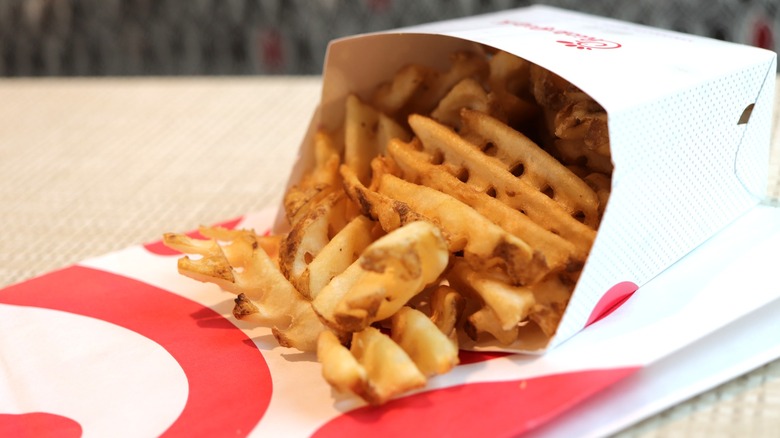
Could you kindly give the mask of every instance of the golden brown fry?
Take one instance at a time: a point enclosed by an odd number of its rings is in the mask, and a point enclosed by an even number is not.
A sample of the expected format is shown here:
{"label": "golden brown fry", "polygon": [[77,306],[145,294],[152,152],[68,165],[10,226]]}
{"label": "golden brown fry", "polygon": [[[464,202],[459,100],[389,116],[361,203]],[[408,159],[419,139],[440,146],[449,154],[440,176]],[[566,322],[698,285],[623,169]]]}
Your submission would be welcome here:
{"label": "golden brown fry", "polygon": [[553,157],[543,150],[526,136],[489,116],[475,111],[464,109],[461,113],[463,120],[465,137],[479,148],[495,158],[494,162],[503,164],[503,169],[517,176],[519,180],[544,193],[564,208],[570,215],[582,217],[583,223],[595,228],[599,223],[598,206],[598,198],[588,185]]}
{"label": "golden brown fry", "polygon": [[468,336],[473,340],[479,340],[479,334],[486,333],[490,335],[503,345],[508,346],[515,342],[519,336],[518,327],[504,328],[492,308],[486,306],[469,315],[465,329]]}
{"label": "golden brown fry", "polygon": [[308,206],[330,193],[339,188],[340,176],[338,171],[341,161],[338,149],[332,136],[323,131],[319,131],[314,136],[313,145],[315,156],[314,168],[302,177],[300,182],[290,188],[285,195],[283,202],[285,213],[290,224],[296,224],[298,219],[306,213]]}
{"label": "golden brown fry", "polygon": [[448,128],[427,117],[414,115],[408,120],[425,151],[435,157],[434,162],[441,162],[442,168],[477,190],[487,193],[513,208],[522,212],[539,225],[571,242],[575,246],[574,259],[581,262],[585,260],[595,238],[595,230],[580,222],[555,201],[540,191],[518,179],[512,173],[513,169],[507,169],[505,165],[497,159],[486,154]]}
{"label": "golden brown fry", "polygon": [[502,330],[511,330],[516,328],[528,315],[535,304],[535,299],[531,287],[521,287],[508,285],[506,280],[488,272],[472,270],[464,261],[456,261],[449,272],[447,277],[452,287],[459,291],[467,292],[472,296],[477,296],[484,305],[492,310],[496,317]]}
{"label": "golden brown fry", "polygon": [[335,235],[344,227],[349,219],[346,213],[348,199],[343,193],[334,191],[317,201],[293,227],[282,242],[279,254],[279,266],[284,275],[305,297],[310,298],[309,284],[304,276],[308,266],[331,239]]}
{"label": "golden brown fry", "polygon": [[320,317],[330,326],[343,331],[359,331],[376,321],[382,320],[391,316],[415,295],[437,279],[447,266],[449,259],[445,241],[436,227],[427,222],[413,222],[384,236],[368,246],[359,259],[322,289],[312,302],[312,306]]}
{"label": "golden brown fry", "polygon": [[491,102],[487,93],[479,82],[470,78],[466,78],[460,82],[440,101],[438,105],[431,114],[432,118],[457,130],[461,128],[461,121],[460,110],[465,107],[486,113],[492,113]]}
{"label": "golden brown fry", "polygon": [[425,385],[426,379],[408,355],[391,338],[372,327],[368,327],[363,330],[354,334],[352,340],[351,352],[359,363],[365,368],[368,376],[367,380],[368,384],[360,394],[365,400],[374,405],[381,404],[393,397]]}
{"label": "golden brown fry", "polygon": [[429,68],[420,65],[412,64],[399,69],[394,76],[391,81],[385,83],[378,86],[372,98],[373,105],[381,112],[392,115],[399,113],[412,99],[419,89],[427,83],[431,82],[432,78],[436,76],[436,72]]}
{"label": "golden brown fry", "polygon": [[345,141],[344,163],[356,173],[360,181],[367,185],[371,177],[370,163],[373,158],[384,153],[388,141],[393,138],[409,139],[410,135],[407,130],[392,119],[379,112],[372,107],[363,103],[355,95],[349,95],[346,102]]}
{"label": "golden brown fry", "polygon": [[552,275],[532,288],[536,304],[534,306],[528,316],[530,320],[535,322],[542,330],[549,339],[554,335],[568,303],[575,285],[563,281],[559,276]]}
{"label": "golden brown fry", "polygon": [[[491,70],[488,82],[489,92],[476,78],[468,77],[459,82],[441,99],[436,107],[430,114],[432,118],[457,130],[462,126],[460,112],[464,108],[466,108],[485,113],[510,125],[515,126],[530,121],[539,111],[538,106],[531,101],[515,94],[522,90],[521,83],[528,80],[527,62],[523,61],[526,71],[522,73],[522,66],[509,65],[508,58],[519,59],[502,51],[490,60]],[[498,72],[492,69],[498,63],[503,70]]]}
{"label": "golden brown fry", "polygon": [[568,104],[557,113],[554,120],[556,137],[567,140],[582,139],[584,147],[608,158],[611,154],[607,124],[607,115],[603,108],[594,101],[588,100]]}
{"label": "golden brown fry", "polygon": [[202,282],[212,282],[221,287],[232,285],[236,280],[229,262],[219,245],[214,239],[205,240],[192,238],[183,234],[171,233],[165,233],[162,238],[165,245],[184,254],[196,254],[201,257],[196,262],[187,257],[179,259],[177,264],[179,272],[189,277]]}
{"label": "golden brown fry", "polygon": [[560,139],[554,141],[551,147],[551,152],[559,158],[563,163],[582,166],[586,168],[591,172],[611,174],[614,167],[610,157],[598,153],[587,148],[584,144],[583,140],[568,140]]}
{"label": "golden brown fry", "polygon": [[[200,226],[198,230],[201,235],[209,239],[226,242],[234,240],[240,234],[248,231],[242,230],[233,230],[218,226],[206,227],[208,226]],[[279,249],[283,236],[279,235],[261,235],[255,234],[254,239],[272,260],[276,260],[279,253]],[[236,266],[237,263],[241,263],[242,257],[227,260],[231,265]],[[229,252],[227,257],[235,253]]]}
{"label": "golden brown fry", "polygon": [[598,173],[594,172],[584,177],[583,180],[595,191],[599,198],[600,202],[599,214],[603,216],[611,191],[611,177],[608,176],[602,173]]}
{"label": "golden brown fry", "polygon": [[256,314],[260,312],[260,310],[252,301],[248,299],[244,293],[239,293],[234,300],[234,307],[232,311],[233,316],[237,319],[241,320],[250,315]]}
{"label": "golden brown fry", "polygon": [[298,290],[307,290],[308,296],[312,299],[316,297],[321,289],[325,287],[334,277],[342,272],[354,262],[371,242],[377,238],[374,222],[364,216],[358,216],[338,232],[322,249],[307,266],[301,277],[302,287]]}
{"label": "golden brown fry", "polygon": [[531,79],[531,63],[523,59],[503,51],[498,51],[491,56],[489,63],[490,73],[487,81],[491,91],[511,94],[520,97],[531,97],[529,86]]}
{"label": "golden brown fry", "polygon": [[[359,206],[362,214],[378,221],[385,231],[391,231],[404,225],[416,221],[427,220],[427,218],[413,211],[404,203],[390,198],[375,191],[375,187],[369,188],[361,183],[354,172],[346,166],[342,166],[341,171],[344,182],[344,188],[345,192],[353,202]],[[381,179],[380,172],[375,172],[375,183],[371,185],[376,187]]]}
{"label": "golden brown fry", "polygon": [[377,108],[384,113],[402,120],[410,113],[421,113],[428,114],[436,107],[438,103],[457,83],[466,78],[473,78],[481,82],[488,75],[488,64],[483,54],[470,52],[458,52],[453,54],[450,68],[445,72],[441,73],[432,69],[416,65],[412,65],[402,68],[394,77],[392,81],[379,86],[373,97],[372,101]]}
{"label": "golden brown fry", "polygon": [[493,197],[461,181],[440,166],[433,163],[434,157],[422,151],[416,150],[414,143],[405,143],[393,140],[388,146],[388,152],[402,172],[404,179],[432,188],[452,196],[473,208],[482,215],[508,232],[523,240],[542,254],[551,271],[560,270],[567,266],[575,250],[574,245],[557,234],[553,233],[534,222],[528,216]]}
{"label": "golden brown fry", "polygon": [[274,333],[281,345],[296,348],[303,351],[313,351],[316,347],[316,340],[320,332],[328,330],[315,315],[309,302],[305,300],[281,273],[263,249],[258,246],[256,235],[250,231],[239,230],[230,232],[220,231],[220,237],[233,239],[221,246],[213,239],[201,240],[178,234],[165,234],[164,239],[165,244],[186,254],[196,254],[202,257],[196,260],[186,256],[179,260],[179,270],[181,274],[203,282],[214,283],[224,290],[242,296],[241,303],[237,303],[236,316],[257,319],[268,325],[272,326]]}
{"label": "golden brown fry", "polygon": [[[272,333],[280,346],[297,349],[303,351],[316,351],[316,343],[319,336],[324,332],[330,331],[322,322],[312,308],[310,302],[303,300],[298,300],[289,308],[290,322],[287,326],[272,326]],[[337,336],[346,336],[345,333],[338,332]]]}
{"label": "golden brown fry", "polygon": [[360,184],[348,168],[341,167],[347,193],[362,207],[364,213],[378,220],[385,231],[391,231],[410,222],[423,220],[436,224],[441,230],[447,241],[449,251],[453,253],[463,251],[465,259],[477,269],[488,269],[499,266],[507,272],[513,282],[521,284],[534,282],[546,274],[550,269],[543,255],[530,247],[527,243],[498,226],[467,205],[451,196],[431,188],[410,183],[388,173],[380,176],[376,192],[369,190]]}
{"label": "golden brown fry", "polygon": [[482,81],[487,77],[489,68],[485,57],[480,53],[461,51],[452,55],[450,68],[445,73],[441,74],[435,82],[431,84],[425,84],[426,86],[418,96],[415,96],[411,109],[414,113],[429,113],[435,108],[437,104],[457,83],[466,78],[471,78]]}
{"label": "golden brown fry", "polygon": [[547,146],[553,155],[567,165],[586,166],[590,171],[611,174],[613,167],[611,160],[607,115],[603,108],[585,93],[555,74],[536,65],[531,65],[531,86],[535,99],[542,107],[548,132]]}
{"label": "golden brown fry", "polygon": [[366,370],[357,360],[347,348],[343,346],[337,336],[331,332],[326,331],[321,333],[318,339],[317,350],[318,361],[322,364],[322,374],[325,380],[335,389],[340,392],[349,393],[360,395],[366,392],[365,387],[367,386],[368,374]]}
{"label": "golden brown fry", "polygon": [[458,351],[457,344],[438,328],[436,324],[423,313],[409,307],[403,307],[392,316],[391,337],[409,356],[423,375],[430,376],[446,373],[458,364]]}
{"label": "golden brown fry", "polygon": [[488,269],[499,267],[507,272],[513,282],[519,284],[532,283],[548,272],[549,268],[542,254],[530,247],[527,243],[499,227],[467,205],[448,195],[428,187],[413,184],[391,175],[387,174],[382,176],[377,192],[405,204],[413,211],[440,226],[447,238],[450,252],[462,251],[467,262],[476,269]]}
{"label": "golden brown fry", "polygon": [[530,89],[536,101],[544,108],[557,112],[565,105],[573,101],[580,100],[586,97],[578,88],[556,74],[546,69],[535,64],[531,64],[529,73],[531,82]]}
{"label": "golden brown fry", "polygon": [[454,288],[444,285],[439,285],[431,292],[430,299],[431,320],[438,328],[443,333],[449,338],[457,343],[457,334],[458,322],[462,315],[465,307],[465,301],[462,295],[457,292]]}
{"label": "golden brown fry", "polygon": [[523,59],[502,51],[499,51],[490,58],[490,75],[488,80],[494,111],[486,113],[503,121],[514,127],[529,124],[539,112],[539,107],[535,103],[529,88],[531,63]]}
{"label": "golden brown fry", "polygon": [[326,331],[319,336],[317,352],[318,360],[322,365],[322,374],[326,381],[336,390],[342,392],[350,392],[359,396],[372,405],[380,405],[395,396],[425,385],[426,379],[405,351],[386,335],[371,326],[353,334],[350,350],[343,346],[335,335]]}

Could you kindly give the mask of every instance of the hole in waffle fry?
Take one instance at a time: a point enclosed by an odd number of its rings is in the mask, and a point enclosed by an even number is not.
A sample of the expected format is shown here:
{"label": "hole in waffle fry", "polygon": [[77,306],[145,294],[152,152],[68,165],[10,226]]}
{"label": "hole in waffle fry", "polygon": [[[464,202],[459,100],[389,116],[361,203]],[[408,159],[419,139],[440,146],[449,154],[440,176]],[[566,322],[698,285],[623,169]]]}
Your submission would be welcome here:
{"label": "hole in waffle fry", "polygon": [[496,146],[491,142],[487,142],[483,148],[482,149],[482,150],[485,155],[494,157],[498,154],[498,150]]}
{"label": "hole in waffle fry", "polygon": [[441,71],[422,64],[406,64],[372,89],[354,91],[344,97],[344,122],[332,131],[317,130],[311,139],[312,167],[285,192],[282,204],[290,231],[259,237],[253,232],[203,228],[204,241],[173,233],[165,234],[164,243],[188,255],[177,262],[180,273],[236,294],[233,317],[268,327],[281,346],[316,352],[323,377],[336,391],[353,394],[374,405],[425,385],[428,380],[457,366],[459,346],[469,342],[506,348],[543,349],[555,334],[594,241],[610,195],[613,171],[606,111],[584,92],[554,73],[508,53],[487,48],[483,51],[453,53],[449,67]]}
{"label": "hole in waffle fry", "polygon": [[333,239],[333,237],[337,234],[339,230],[334,223],[329,223],[328,225],[327,232],[326,236],[329,241]]}
{"label": "hole in waffle fry", "polygon": [[435,150],[431,158],[431,163],[435,165],[439,165],[443,163],[444,161],[444,156],[442,152],[438,150]]}
{"label": "hole in waffle fry", "polygon": [[525,170],[524,166],[522,163],[518,163],[510,169],[510,172],[513,176],[518,177],[522,176]]}

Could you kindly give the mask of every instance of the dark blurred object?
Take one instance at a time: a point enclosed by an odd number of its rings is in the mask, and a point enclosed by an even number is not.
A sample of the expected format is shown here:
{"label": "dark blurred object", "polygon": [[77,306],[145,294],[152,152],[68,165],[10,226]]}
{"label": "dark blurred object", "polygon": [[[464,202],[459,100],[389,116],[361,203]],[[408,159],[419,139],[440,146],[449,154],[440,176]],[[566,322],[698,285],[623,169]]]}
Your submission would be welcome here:
{"label": "dark blurred object", "polygon": [[780,16],[775,0],[637,0],[630,2],[615,0],[550,0],[537,2],[502,0],[227,0],[0,0],[0,76],[195,75],[304,74],[320,74],[328,40],[351,34],[380,30],[525,6],[532,3],[547,4],[614,18],[773,49],[780,46]]}

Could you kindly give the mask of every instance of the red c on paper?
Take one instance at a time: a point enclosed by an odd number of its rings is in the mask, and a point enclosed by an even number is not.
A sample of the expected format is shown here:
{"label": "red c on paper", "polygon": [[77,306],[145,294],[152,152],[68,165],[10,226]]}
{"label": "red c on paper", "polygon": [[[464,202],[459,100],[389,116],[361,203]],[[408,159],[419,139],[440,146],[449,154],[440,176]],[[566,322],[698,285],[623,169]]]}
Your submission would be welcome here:
{"label": "red c on paper", "polygon": [[[138,333],[158,343],[178,362],[187,377],[189,388],[187,401],[180,415],[162,436],[225,435],[246,435],[256,426],[268,408],[272,391],[272,383],[269,369],[262,355],[245,333],[214,311],[195,302],[142,282],[94,269],[75,266],[42,276],[0,291],[0,303],[54,309],[107,321]],[[69,425],[68,431],[74,431],[77,420],[46,413],[35,413],[35,415],[0,415],[0,431],[10,428],[21,430]],[[230,367],[223,366],[230,361]]]}

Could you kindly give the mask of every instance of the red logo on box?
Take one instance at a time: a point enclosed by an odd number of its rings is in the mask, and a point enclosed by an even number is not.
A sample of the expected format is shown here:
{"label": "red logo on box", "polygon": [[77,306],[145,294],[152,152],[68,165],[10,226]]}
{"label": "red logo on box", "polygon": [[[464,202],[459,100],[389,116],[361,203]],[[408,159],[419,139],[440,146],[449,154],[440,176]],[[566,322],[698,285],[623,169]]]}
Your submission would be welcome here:
{"label": "red logo on box", "polygon": [[573,47],[579,49],[589,50],[596,49],[614,49],[622,47],[622,45],[618,43],[604,40],[598,40],[580,39],[582,40],[571,41],[559,40],[555,42],[561,43],[569,47]]}
{"label": "red logo on box", "polygon": [[540,25],[531,23],[512,20],[502,20],[497,24],[509,25],[535,31],[547,32],[556,35],[562,35],[571,37],[574,41],[560,40],[555,41],[569,47],[573,47],[582,50],[605,49],[616,49],[622,47],[622,44],[583,34],[576,32],[558,28],[551,26]]}

